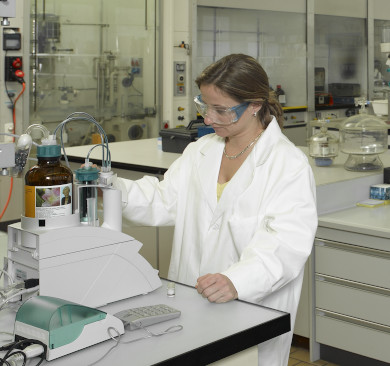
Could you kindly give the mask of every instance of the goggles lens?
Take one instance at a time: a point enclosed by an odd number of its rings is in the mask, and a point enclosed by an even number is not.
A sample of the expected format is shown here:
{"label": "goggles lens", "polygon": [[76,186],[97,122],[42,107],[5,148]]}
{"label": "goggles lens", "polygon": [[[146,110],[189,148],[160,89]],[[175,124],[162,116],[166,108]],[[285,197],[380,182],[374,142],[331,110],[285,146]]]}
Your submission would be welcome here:
{"label": "goggles lens", "polygon": [[206,104],[201,100],[201,95],[199,95],[194,98],[194,100],[198,113],[204,118],[208,117],[210,119],[215,123],[220,124],[231,124],[238,121],[241,116],[247,108],[250,102],[246,102],[233,107],[227,108],[218,106],[214,106]]}

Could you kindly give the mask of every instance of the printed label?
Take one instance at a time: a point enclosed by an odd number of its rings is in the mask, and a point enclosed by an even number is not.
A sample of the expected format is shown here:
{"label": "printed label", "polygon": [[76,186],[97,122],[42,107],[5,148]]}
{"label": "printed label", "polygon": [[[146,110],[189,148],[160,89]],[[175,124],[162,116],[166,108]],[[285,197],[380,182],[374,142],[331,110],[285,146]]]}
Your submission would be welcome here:
{"label": "printed label", "polygon": [[49,218],[59,216],[66,216],[72,214],[72,183],[54,186],[25,186],[25,216],[35,218]]}
{"label": "printed label", "polygon": [[15,279],[25,281],[23,280],[27,280],[27,275],[26,271],[24,271],[20,269],[16,269],[15,275],[16,273]]}

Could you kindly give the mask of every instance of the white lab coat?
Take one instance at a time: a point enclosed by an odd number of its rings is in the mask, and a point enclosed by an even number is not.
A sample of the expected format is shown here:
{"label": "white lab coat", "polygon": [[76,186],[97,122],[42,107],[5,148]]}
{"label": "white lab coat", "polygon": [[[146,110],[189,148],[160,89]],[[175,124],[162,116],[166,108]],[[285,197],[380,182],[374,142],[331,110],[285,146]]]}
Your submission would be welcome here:
{"label": "white lab coat", "polygon": [[[240,299],[291,313],[291,325],[293,329],[302,283],[304,265],[311,251],[317,224],[317,216],[315,198],[315,183],[306,156],[287,139],[281,131],[274,118],[247,158],[225,188],[217,203],[216,188],[224,145],[224,139],[214,134],[206,135],[188,146],[181,156],[171,166],[160,183],[155,177],[145,177],[137,181],[124,181],[128,194],[128,204],[124,209],[124,217],[135,223],[154,226],[175,225],[172,253],[168,278],[188,285],[195,285],[198,277],[208,273],[223,273],[234,283]],[[259,365],[270,366],[287,366],[292,336],[291,332],[259,346]]]}

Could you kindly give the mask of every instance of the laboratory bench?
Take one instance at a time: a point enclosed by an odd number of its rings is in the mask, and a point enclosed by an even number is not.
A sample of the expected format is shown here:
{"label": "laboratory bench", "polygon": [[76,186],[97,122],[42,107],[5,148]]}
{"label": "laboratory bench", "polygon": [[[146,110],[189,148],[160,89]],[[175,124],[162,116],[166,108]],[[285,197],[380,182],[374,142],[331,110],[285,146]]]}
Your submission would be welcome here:
{"label": "laboratory bench", "polygon": [[[163,175],[169,167],[181,154],[176,153],[164,152],[158,147],[158,138],[109,143],[113,170],[117,169],[138,172],[140,177],[146,174]],[[331,166],[327,167],[316,167],[313,160],[309,156],[309,161],[312,166],[317,186],[360,178],[366,176],[381,174],[377,171],[365,172],[355,172],[347,171],[342,167],[347,158],[346,154],[340,153]],[[83,145],[85,146],[67,147],[66,153],[70,162],[79,163],[84,163],[86,157],[89,151],[94,145]],[[94,149],[90,155],[90,160],[100,164],[101,160],[101,149]],[[388,152],[379,155],[385,166],[390,166],[390,154]],[[305,153],[308,157],[308,147],[302,146],[297,146]]]}
{"label": "laboratory bench", "polygon": [[[113,168],[128,170],[144,173],[162,175],[169,167],[181,154],[163,152],[156,137],[151,139],[146,139],[109,143],[112,163]],[[84,163],[88,153],[93,145],[85,145],[83,146],[69,147],[65,149],[67,156],[68,154],[69,161],[79,163]],[[101,149],[96,148],[90,155],[90,161],[101,162],[102,154]]]}
{"label": "laboratory bench", "polygon": [[[159,365],[182,365],[195,366],[211,364],[215,366],[224,364],[235,365],[250,364],[257,365],[257,344],[261,343],[290,331],[290,314],[237,300],[222,304],[211,303],[198,294],[195,288],[176,283],[174,297],[167,297],[167,281],[162,279],[162,287],[148,294],[135,297],[110,304],[100,309],[110,314],[131,308],[159,304],[166,304],[181,311],[181,317],[147,327],[151,332],[158,333],[176,325],[183,325],[183,330],[173,333],[139,340],[133,343],[123,344],[135,339],[144,337],[148,334],[143,330],[126,331],[120,338],[121,343],[112,349],[116,342],[109,340],[51,361],[50,365],[56,366],[67,365],[89,365],[104,357],[98,364],[119,366],[124,365],[140,366]],[[12,332],[15,311],[11,317],[11,313],[9,309],[0,312],[0,330]],[[246,355],[246,350],[253,351]]]}
{"label": "laboratory bench", "polygon": [[306,122],[301,121],[299,122],[294,122],[286,123],[284,124],[283,133],[293,142],[297,145],[300,146],[307,146],[307,126]]}
{"label": "laboratory bench", "polygon": [[[311,165],[316,183],[317,208],[319,216],[330,214],[334,212],[354,208],[357,202],[369,198],[369,185],[383,183],[383,171],[357,172],[346,171],[343,166],[347,158],[346,154],[340,153],[331,166],[325,167],[315,166],[313,158],[307,157]],[[153,139],[109,143],[111,154],[113,170],[121,177],[132,179],[138,179],[146,174],[155,176],[161,179],[164,173],[181,154],[163,152],[158,145],[158,139]],[[161,277],[167,277],[173,234],[173,227],[134,227],[124,220],[123,225],[123,232],[129,234],[144,244],[140,252],[151,264],[155,268],[159,269]],[[316,360],[320,358],[320,343],[316,341],[316,306],[314,297],[316,284],[315,277],[315,265],[314,256],[311,255],[305,266],[305,273],[301,297],[294,330],[296,334],[310,339],[311,360]],[[66,150],[72,169],[78,168],[84,160],[93,145],[88,146],[68,147]],[[90,159],[98,163],[101,159],[101,149],[93,149]],[[389,151],[379,155],[385,167],[390,165],[390,154]],[[305,153],[308,157],[308,147],[299,147]]]}
{"label": "laboratory bench", "polygon": [[[347,159],[347,155],[341,152],[334,160],[333,165],[326,167],[319,167],[314,164],[314,160],[309,157],[309,149],[305,146],[298,146],[308,158],[313,171],[317,189],[318,210],[320,214],[352,206],[359,200],[368,198],[368,193],[367,185],[383,183],[382,171],[354,172],[345,170],[343,164]],[[132,179],[138,179],[146,174],[156,176],[161,179],[168,168],[181,154],[165,152],[158,148],[158,138],[111,143],[109,144],[113,169],[121,177]],[[72,168],[77,168],[84,160],[93,145],[65,148]],[[91,160],[99,164],[101,160],[101,149],[94,149],[90,156]],[[379,155],[384,166],[390,166],[390,154],[389,151]],[[333,196],[333,200],[328,199]]]}

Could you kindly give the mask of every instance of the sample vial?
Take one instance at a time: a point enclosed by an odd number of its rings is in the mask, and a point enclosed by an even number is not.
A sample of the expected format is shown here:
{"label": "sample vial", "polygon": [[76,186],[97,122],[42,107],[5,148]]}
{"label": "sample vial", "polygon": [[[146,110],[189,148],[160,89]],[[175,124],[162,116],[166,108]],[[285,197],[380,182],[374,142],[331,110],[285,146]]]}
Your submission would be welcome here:
{"label": "sample vial", "polygon": [[167,296],[170,297],[174,297],[175,295],[175,283],[173,282],[168,282],[167,287]]}
{"label": "sample vial", "polygon": [[[79,206],[80,222],[87,224],[90,226],[98,226],[97,205],[97,186],[96,188],[99,173],[97,168],[93,167],[84,167],[79,169],[75,172],[77,183],[76,187],[79,191],[78,190],[79,195],[78,196]],[[78,184],[83,185],[79,188]]]}
{"label": "sample vial", "polygon": [[49,218],[59,216],[66,216],[72,214],[72,193],[73,173],[68,167],[64,166],[60,163],[61,149],[60,145],[39,145],[37,149],[38,164],[30,169],[25,176],[25,216],[33,218]]}

